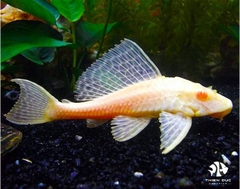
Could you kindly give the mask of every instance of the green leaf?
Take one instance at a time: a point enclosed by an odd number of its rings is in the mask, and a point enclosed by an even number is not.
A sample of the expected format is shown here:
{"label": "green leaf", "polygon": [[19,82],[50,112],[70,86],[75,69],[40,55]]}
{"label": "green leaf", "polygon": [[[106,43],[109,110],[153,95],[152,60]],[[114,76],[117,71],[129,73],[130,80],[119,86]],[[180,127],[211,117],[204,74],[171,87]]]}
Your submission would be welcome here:
{"label": "green leaf", "polygon": [[15,0],[3,0],[3,1],[12,6],[22,10],[35,16],[42,19],[47,22],[51,24],[56,25],[56,21],[60,16],[60,15],[57,9],[45,0],[19,0],[21,1]]}
{"label": "green leaf", "polygon": [[42,65],[44,64],[42,63],[47,63],[51,62],[54,58],[55,52],[55,48],[51,48],[47,47],[44,48],[40,47],[35,47],[37,48],[33,48],[23,51],[21,54],[28,59],[37,64]]}
{"label": "green leaf", "polygon": [[231,25],[233,26],[228,26],[227,29],[228,27],[228,32],[238,43],[239,41],[239,26]]}
{"label": "green leaf", "polygon": [[2,44],[1,59],[2,62],[7,60],[16,55],[28,49],[35,47],[53,47],[70,46],[73,44],[68,42],[62,41],[62,36],[59,32],[48,25],[38,21],[28,21],[23,20],[19,21],[15,21],[8,24],[3,27],[1,33]]}
{"label": "green leaf", "polygon": [[224,32],[232,37],[239,43],[239,27],[238,25],[234,25],[226,26],[222,24],[219,25],[219,26],[222,31],[224,31]]}
{"label": "green leaf", "polygon": [[83,0],[52,0],[51,3],[57,8],[61,15],[62,15],[69,20],[69,21],[74,22],[80,19],[84,11],[84,5]]}
{"label": "green leaf", "polygon": [[[76,25],[76,33],[77,39],[76,43],[80,46],[84,47],[88,47],[87,48],[91,46],[100,40],[102,36],[104,27],[104,24],[95,24],[87,22],[79,21]],[[107,29],[106,34],[110,32],[112,28],[116,25],[116,22],[112,23],[109,23]]]}

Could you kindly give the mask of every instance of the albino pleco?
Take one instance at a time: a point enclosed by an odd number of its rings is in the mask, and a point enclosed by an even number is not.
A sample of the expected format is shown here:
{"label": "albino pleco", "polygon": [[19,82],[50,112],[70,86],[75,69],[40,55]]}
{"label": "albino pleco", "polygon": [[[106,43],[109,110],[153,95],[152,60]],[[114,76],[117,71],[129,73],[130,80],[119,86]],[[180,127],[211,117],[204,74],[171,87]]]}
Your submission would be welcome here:
{"label": "albino pleco", "polygon": [[162,153],[167,153],[176,147],[184,138],[187,134],[192,124],[192,117],[196,117],[208,115],[221,119],[231,111],[232,107],[232,102],[212,89],[179,77],[166,77],[162,76],[159,70],[138,45],[131,40],[125,39],[118,45],[111,49],[87,69],[79,78],[76,85],[76,92],[75,99],[82,102],[75,103],[67,100],[59,101],[55,98],[43,88],[35,83],[24,79],[13,79],[12,81],[18,83],[21,89],[20,97],[10,112],[6,116],[7,120],[13,123],[24,125],[27,124],[37,124],[62,119],[87,119],[87,126],[91,128],[99,126],[105,123],[106,121],[111,120],[112,134],[115,140],[122,142],[133,138],[147,126],[152,118],[159,118],[161,135],[161,145]]}

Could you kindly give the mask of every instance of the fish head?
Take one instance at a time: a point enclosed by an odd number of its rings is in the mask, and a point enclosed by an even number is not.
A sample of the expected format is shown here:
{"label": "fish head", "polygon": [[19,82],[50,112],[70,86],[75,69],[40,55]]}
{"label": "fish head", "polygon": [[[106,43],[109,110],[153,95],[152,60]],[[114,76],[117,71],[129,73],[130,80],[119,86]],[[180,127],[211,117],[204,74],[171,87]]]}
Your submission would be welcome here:
{"label": "fish head", "polygon": [[233,105],[231,100],[218,93],[217,92],[217,91],[210,88],[205,87],[199,84],[198,83],[195,91],[194,89],[193,95],[193,99],[191,104],[192,106],[191,108],[194,112],[194,116],[199,117],[208,115],[214,118],[217,118],[221,120],[227,115],[231,112]]}

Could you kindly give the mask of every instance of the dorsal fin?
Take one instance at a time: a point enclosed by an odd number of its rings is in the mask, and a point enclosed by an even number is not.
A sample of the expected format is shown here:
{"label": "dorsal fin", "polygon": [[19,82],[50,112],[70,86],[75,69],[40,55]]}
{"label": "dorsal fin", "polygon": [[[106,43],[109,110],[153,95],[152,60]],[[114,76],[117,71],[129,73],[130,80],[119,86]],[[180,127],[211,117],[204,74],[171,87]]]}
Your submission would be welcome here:
{"label": "dorsal fin", "polygon": [[75,98],[79,101],[91,100],[98,97],[105,95],[123,88],[131,84],[136,83],[140,81],[151,79],[161,75],[159,70],[144,52],[137,44],[130,40],[124,39],[120,44],[111,49],[106,53],[99,59],[88,68],[80,77],[77,82],[76,87],[77,88]]}

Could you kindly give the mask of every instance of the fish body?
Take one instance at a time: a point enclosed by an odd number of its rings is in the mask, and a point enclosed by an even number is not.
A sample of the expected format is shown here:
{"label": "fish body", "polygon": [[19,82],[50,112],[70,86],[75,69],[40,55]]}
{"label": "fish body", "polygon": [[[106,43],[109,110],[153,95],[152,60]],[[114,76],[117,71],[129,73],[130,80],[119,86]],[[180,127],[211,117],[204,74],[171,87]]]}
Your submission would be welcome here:
{"label": "fish body", "polygon": [[232,102],[212,89],[179,77],[163,77],[158,69],[137,44],[125,38],[122,43],[116,46],[107,53],[84,72],[77,82],[75,99],[82,102],[73,103],[67,100],[59,101],[55,98],[43,88],[35,83],[22,79],[13,79],[13,81],[19,84],[21,89],[21,93],[19,99],[13,108],[6,116],[9,121],[18,124],[34,124],[43,123],[55,120],[66,119],[87,119],[87,123],[88,127],[96,127],[111,119],[112,133],[115,140],[122,142],[131,139],[144,129],[149,123],[152,118],[159,118],[161,134],[161,149],[164,149],[162,153],[167,153],[177,146],[181,142],[188,132],[192,123],[191,118],[209,115],[220,119],[229,114],[232,108]]}
{"label": "fish body", "polygon": [[[198,92],[207,94],[209,98],[215,99],[216,103],[220,100],[225,100],[225,96],[224,98],[212,90],[204,87],[199,84],[191,82],[180,77],[168,78],[161,76],[154,79],[149,80],[134,84],[117,91],[101,97],[99,97],[91,101],[76,103],[69,102],[65,103],[58,102],[56,108],[49,109],[50,119],[56,120],[57,119],[111,119],[119,115],[128,116],[158,118],[160,113],[163,111],[174,113],[180,113],[190,117],[198,117],[208,115],[213,113],[212,107],[215,105],[213,101],[205,102],[208,100],[197,97]],[[228,104],[223,104],[222,108],[224,113],[225,105],[228,106],[231,103],[227,101]]]}

